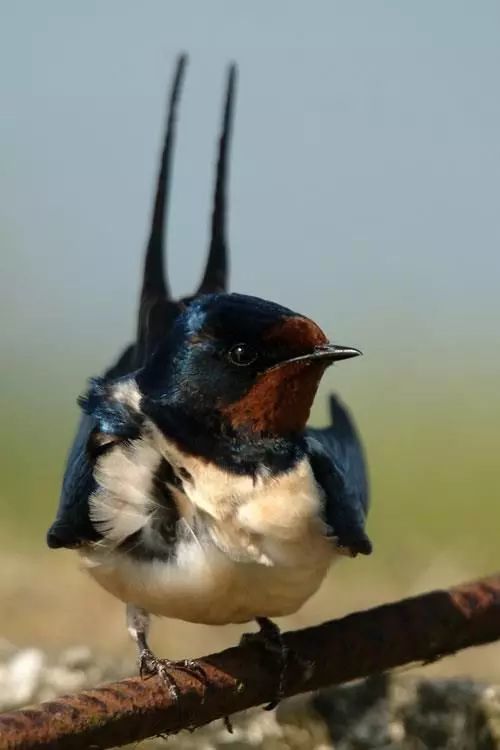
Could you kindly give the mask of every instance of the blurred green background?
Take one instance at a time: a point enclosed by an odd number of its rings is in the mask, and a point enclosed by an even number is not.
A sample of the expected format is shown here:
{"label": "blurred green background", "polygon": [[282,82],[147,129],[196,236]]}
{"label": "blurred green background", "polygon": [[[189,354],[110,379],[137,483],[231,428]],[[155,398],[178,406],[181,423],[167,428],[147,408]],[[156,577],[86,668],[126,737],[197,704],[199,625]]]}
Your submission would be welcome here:
{"label": "blurred green background", "polygon": [[[52,0],[11,3],[0,0],[1,168],[1,425],[0,634],[19,644],[58,645],[85,641],[104,651],[130,652],[121,606],[85,578],[73,553],[45,550],[44,534],[55,512],[63,464],[77,417],[75,401],[87,378],[108,364],[132,332],[142,253],[146,234],[168,82],[177,52],[184,49],[192,56],[181,111],[169,237],[169,261],[174,288],[181,294],[194,287],[204,261],[214,154],[225,63],[234,58],[241,66],[231,173],[232,289],[271,298],[314,317],[337,342],[360,347],[366,356],[329,370],[317,399],[312,421],[322,423],[327,391],[337,390],[354,411],[367,446],[374,494],[368,529],[376,547],[372,558],[341,562],[317,596],[287,624],[300,625],[498,569],[500,410],[498,337],[500,262],[500,97],[498,93],[500,6],[495,2],[469,3],[452,1],[408,3],[346,1],[240,3],[202,0],[71,2]],[[157,646],[173,657],[232,644],[241,628],[201,628],[164,621],[153,630]],[[500,649],[490,646],[447,661],[440,670],[499,676]]]}

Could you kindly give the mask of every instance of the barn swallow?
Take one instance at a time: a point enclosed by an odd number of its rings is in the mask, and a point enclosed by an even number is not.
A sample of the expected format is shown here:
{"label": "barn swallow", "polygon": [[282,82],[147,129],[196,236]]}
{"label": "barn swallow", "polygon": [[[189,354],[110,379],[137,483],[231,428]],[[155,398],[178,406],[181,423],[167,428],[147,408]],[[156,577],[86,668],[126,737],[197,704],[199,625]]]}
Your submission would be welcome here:
{"label": "barn swallow", "polygon": [[217,162],[208,259],[202,281],[195,295],[174,301],[164,271],[164,225],[167,212],[178,100],[186,66],[186,56],[180,56],[173,80],[140,299],[136,339],[103,376],[91,380],[88,390],[79,400],[83,415],[67,461],[57,517],[46,535],[49,548],[77,548],[90,575],[103,587],[126,604],[129,631],[138,646],[141,671],[161,673],[175,694],[172,667],[200,673],[195,661],[174,662],[154,656],[147,643],[150,614],[206,624],[244,623],[255,619],[266,636],[279,638],[279,631],[268,618],[294,613],[319,587],[333,561],[341,555],[369,554],[372,546],[364,528],[369,498],[363,450],[349,413],[335,396],[330,399],[332,424],[324,429],[307,428],[307,420],[321,377],[329,365],[361,354],[357,349],[330,342],[316,322],[279,304],[247,295],[227,293],[228,260],[226,223],[228,167],[236,78],[235,65],[229,68]]}

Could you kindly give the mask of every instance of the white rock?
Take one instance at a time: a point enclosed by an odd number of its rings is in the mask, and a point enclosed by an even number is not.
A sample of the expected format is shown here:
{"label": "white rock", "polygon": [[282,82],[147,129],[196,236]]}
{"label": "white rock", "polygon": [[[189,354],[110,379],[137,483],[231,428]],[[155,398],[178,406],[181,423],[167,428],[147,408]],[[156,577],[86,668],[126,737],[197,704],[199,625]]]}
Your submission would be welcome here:
{"label": "white rock", "polygon": [[44,653],[37,649],[25,649],[16,653],[7,663],[4,667],[4,673],[0,679],[1,687],[0,702],[5,706],[21,706],[30,702],[34,697],[41,680],[45,659]]}

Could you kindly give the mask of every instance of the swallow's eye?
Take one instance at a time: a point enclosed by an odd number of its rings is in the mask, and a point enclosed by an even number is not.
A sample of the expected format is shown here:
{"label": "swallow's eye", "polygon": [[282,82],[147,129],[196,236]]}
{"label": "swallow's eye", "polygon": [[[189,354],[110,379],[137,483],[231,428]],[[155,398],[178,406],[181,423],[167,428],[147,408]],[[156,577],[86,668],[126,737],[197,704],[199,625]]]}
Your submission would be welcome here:
{"label": "swallow's eye", "polygon": [[257,359],[258,355],[257,351],[248,344],[240,343],[231,348],[228,353],[228,358],[231,363],[237,366],[249,366]]}

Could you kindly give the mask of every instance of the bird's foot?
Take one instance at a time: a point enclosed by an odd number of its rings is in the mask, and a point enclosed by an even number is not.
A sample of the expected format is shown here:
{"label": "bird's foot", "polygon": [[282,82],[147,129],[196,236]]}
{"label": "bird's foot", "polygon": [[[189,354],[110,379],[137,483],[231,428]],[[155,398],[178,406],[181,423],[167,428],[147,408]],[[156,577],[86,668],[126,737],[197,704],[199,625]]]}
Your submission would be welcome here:
{"label": "bird's foot", "polygon": [[240,645],[251,642],[257,642],[265,648],[278,661],[279,675],[277,691],[275,700],[265,706],[265,710],[273,710],[284,697],[284,690],[287,670],[291,654],[290,650],[284,642],[281,632],[278,626],[266,617],[258,617],[256,620],[261,630],[257,633],[248,633],[243,635],[240,641]]}
{"label": "bird's foot", "polygon": [[139,659],[139,666],[140,676],[143,678],[156,675],[166,684],[173,699],[178,702],[179,696],[179,690],[172,671],[179,670],[193,676],[198,679],[201,683],[206,684],[207,680],[207,676],[205,671],[199,662],[190,659],[186,659],[177,661],[159,658],[154,655],[149,648],[145,648],[140,652]]}

